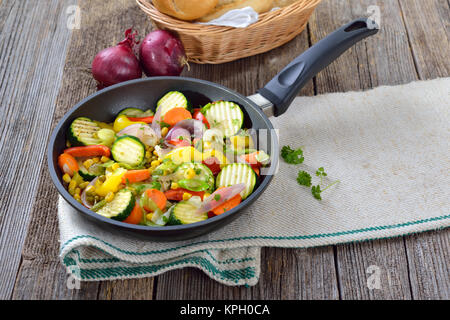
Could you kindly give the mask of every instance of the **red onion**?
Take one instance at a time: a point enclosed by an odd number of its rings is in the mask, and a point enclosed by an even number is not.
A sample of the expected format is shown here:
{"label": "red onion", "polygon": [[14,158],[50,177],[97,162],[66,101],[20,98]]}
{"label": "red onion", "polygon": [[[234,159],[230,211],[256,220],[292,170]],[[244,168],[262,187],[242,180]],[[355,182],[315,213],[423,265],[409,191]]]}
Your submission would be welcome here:
{"label": "red onion", "polygon": [[162,30],[155,30],[148,34],[143,41],[140,47],[140,60],[144,71],[147,76],[179,76],[183,70],[184,67],[187,63],[187,58],[181,41],[168,31]]}
{"label": "red onion", "polygon": [[137,123],[139,124],[133,124],[131,125],[126,127],[117,134],[118,136],[127,135],[135,136],[141,140],[141,142],[148,146],[154,146],[158,143],[158,138],[155,132],[150,126],[143,124]]}
{"label": "red onion", "polygon": [[[235,196],[243,191],[247,187],[243,182],[239,184],[233,185],[229,187],[222,188],[217,190],[204,200],[200,208],[198,209],[197,213],[203,213],[208,212],[214,209]],[[216,195],[220,195],[219,200],[216,200]]]}
{"label": "red onion", "polygon": [[100,89],[125,81],[141,78],[142,72],[139,62],[133,51],[133,46],[139,42],[135,41],[136,33],[132,33],[132,29],[128,29],[125,33],[126,38],[118,44],[116,46],[105,49],[99,52],[95,57],[92,64],[92,73],[98,84],[96,88]]}

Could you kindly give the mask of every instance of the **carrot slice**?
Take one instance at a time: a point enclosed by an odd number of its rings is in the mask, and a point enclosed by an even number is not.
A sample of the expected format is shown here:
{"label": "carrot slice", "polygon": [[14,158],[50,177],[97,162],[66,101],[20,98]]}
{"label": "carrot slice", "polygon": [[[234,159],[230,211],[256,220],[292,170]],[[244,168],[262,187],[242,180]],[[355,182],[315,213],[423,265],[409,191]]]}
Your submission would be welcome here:
{"label": "carrot slice", "polygon": [[162,121],[170,125],[171,126],[173,126],[180,121],[188,119],[192,119],[192,117],[191,113],[187,110],[183,108],[174,108],[170,110],[162,117]]}
{"label": "carrot slice", "polygon": [[[166,208],[167,199],[164,193],[156,189],[147,189],[145,192],[148,198],[152,200],[156,204],[159,209],[164,210],[165,206]],[[150,209],[146,208],[145,207],[146,210],[151,211]]]}
{"label": "carrot slice", "polygon": [[141,220],[143,216],[143,213],[141,208],[137,202],[136,203],[131,213],[130,214],[123,222],[131,224],[138,224]]}
{"label": "carrot slice", "polygon": [[241,203],[242,199],[241,195],[239,194],[237,194],[237,195],[230,199],[214,209],[212,211],[215,215],[219,215],[237,206]]}
{"label": "carrot slice", "polygon": [[126,184],[127,182],[129,183],[133,183],[142,181],[146,180],[150,177],[150,173],[148,169],[142,169],[140,170],[128,170],[122,177],[122,183]]}
{"label": "carrot slice", "polygon": [[104,156],[109,157],[110,155],[110,150],[107,146],[101,145],[90,145],[88,146],[74,147],[64,150],[64,153],[69,154],[74,157],[87,157],[100,156]]}
{"label": "carrot slice", "polygon": [[59,156],[58,160],[58,164],[62,171],[72,176],[79,170],[79,167],[77,162],[75,158],[69,154],[65,153],[64,153]]}
{"label": "carrot slice", "polygon": [[164,192],[165,195],[168,200],[177,201],[182,201],[183,199],[183,195],[184,193],[188,193],[194,196],[200,196],[202,200],[203,200],[205,192],[203,191],[191,191],[186,189],[180,188],[176,188],[178,189],[171,189]]}

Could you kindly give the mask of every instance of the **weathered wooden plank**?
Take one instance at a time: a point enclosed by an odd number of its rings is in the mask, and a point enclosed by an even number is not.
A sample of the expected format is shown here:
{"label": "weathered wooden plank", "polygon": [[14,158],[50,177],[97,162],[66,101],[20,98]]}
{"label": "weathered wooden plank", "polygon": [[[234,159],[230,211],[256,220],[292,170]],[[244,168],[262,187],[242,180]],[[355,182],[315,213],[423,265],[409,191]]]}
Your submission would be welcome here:
{"label": "weathered wooden plank", "polygon": [[412,295],[415,300],[430,299],[439,299],[446,300],[450,299],[450,230],[444,231],[435,231],[421,234],[413,235],[406,237],[406,244],[410,274],[409,274],[411,283]]}
{"label": "weathered wooden plank", "polygon": [[417,70],[421,79],[430,79],[449,76],[450,72],[450,43],[449,39],[450,33],[450,10],[448,1],[442,0],[435,1],[430,0],[426,1],[420,0],[400,0],[404,20]]}
{"label": "weathered wooden plank", "polygon": [[[393,85],[407,82],[417,79],[416,72],[409,46],[405,28],[401,19],[401,10],[396,0],[377,1],[381,14],[381,29],[378,34],[360,42],[345,53],[316,77],[317,94],[336,91],[362,90],[381,85]],[[410,289],[406,254],[402,237],[397,239],[342,245],[336,246],[337,269],[342,299],[410,299]],[[323,1],[318,7],[310,22],[311,36],[314,43],[339,26],[358,17],[367,16],[367,8],[374,3],[366,0],[352,1],[351,7],[343,1]],[[373,265],[380,270],[381,289],[371,290],[367,285],[367,280],[371,274],[366,272],[368,267]]]}
{"label": "weathered wooden plank", "polygon": [[[419,1],[415,0],[409,1],[400,0],[404,19],[417,71],[420,79],[429,79],[439,77],[448,77],[450,73],[450,46],[449,42],[450,28],[450,11],[448,1]],[[450,248],[449,244],[450,230],[432,232],[405,237],[405,243],[409,267],[409,274],[411,285],[413,299],[449,299],[450,294],[449,281]]]}
{"label": "weathered wooden plank", "polygon": [[46,137],[49,131],[55,101],[60,84],[66,49],[70,36],[70,30],[66,29],[65,18],[62,13],[72,0],[64,1],[48,0],[39,2],[38,6],[33,2],[4,0],[0,5],[0,124],[0,270],[2,282],[0,280],[0,298],[10,298],[21,257],[21,251],[29,220],[29,215],[36,193],[37,181],[35,177],[39,174],[46,146]]}
{"label": "weathered wooden plank", "polygon": [[[46,162],[41,162],[42,167],[39,177],[38,197],[31,212],[31,221],[23,251],[23,262],[19,271],[14,292],[14,298],[37,297],[43,299],[91,297],[106,296],[99,288],[99,282],[91,283],[82,283],[80,293],[76,290],[67,290],[66,283],[67,275],[58,262],[59,246],[58,226],[56,213],[57,209],[57,193],[52,184],[47,169]],[[134,26],[138,28],[142,25],[147,25],[147,17],[138,10],[134,1],[116,1],[109,3],[100,0],[80,2],[81,14],[81,29],[73,31],[72,37],[67,56],[61,89],[58,95],[56,106],[51,122],[53,128],[59,120],[76,102],[96,91],[95,81],[87,71],[96,52],[122,40],[125,29]],[[114,295],[123,297],[130,293],[127,289],[118,285],[115,289]],[[32,286],[32,282],[40,281],[40,286]],[[39,280],[51,278],[56,280],[45,282]],[[148,284],[153,280],[149,279],[144,287],[152,287]],[[40,138],[46,140],[47,133]]]}
{"label": "weathered wooden plank", "polygon": [[259,299],[275,300],[288,299],[338,299],[339,295],[337,286],[332,247],[321,247],[323,248],[297,249],[265,248],[262,252],[261,261],[261,275],[258,284],[252,287],[228,287],[211,280],[202,272],[193,268],[165,273],[158,278],[156,299],[198,299],[202,300],[219,299],[240,299],[244,300]]}
{"label": "weathered wooden plank", "polygon": [[119,280],[113,281],[104,281],[100,283],[99,292],[97,298],[100,300],[149,300],[153,299],[154,287],[154,278],[146,278],[142,279]]}

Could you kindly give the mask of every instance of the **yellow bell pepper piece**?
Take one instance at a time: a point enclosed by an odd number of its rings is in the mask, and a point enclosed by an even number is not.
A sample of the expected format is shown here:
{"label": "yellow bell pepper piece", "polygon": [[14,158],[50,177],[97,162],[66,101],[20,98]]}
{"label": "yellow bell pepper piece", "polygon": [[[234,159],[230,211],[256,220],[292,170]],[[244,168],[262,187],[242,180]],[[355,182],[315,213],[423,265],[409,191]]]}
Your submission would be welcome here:
{"label": "yellow bell pepper piece", "polygon": [[110,192],[116,193],[119,189],[120,184],[122,183],[122,179],[123,175],[127,172],[127,170],[123,168],[117,168],[112,174],[108,176],[104,182],[99,186],[96,189],[96,193],[101,196],[105,196]]}
{"label": "yellow bell pepper piece", "polygon": [[194,161],[195,162],[201,162],[203,158],[202,153],[197,150],[191,146],[187,147],[183,147],[175,149],[167,154],[164,158],[165,159],[170,159],[176,164],[182,164],[182,163]]}
{"label": "yellow bell pepper piece", "polygon": [[113,127],[113,128],[115,132],[119,132],[123,129],[133,124],[147,124],[144,122],[140,122],[142,121],[136,122],[131,121],[124,115],[119,115],[115,120]]}

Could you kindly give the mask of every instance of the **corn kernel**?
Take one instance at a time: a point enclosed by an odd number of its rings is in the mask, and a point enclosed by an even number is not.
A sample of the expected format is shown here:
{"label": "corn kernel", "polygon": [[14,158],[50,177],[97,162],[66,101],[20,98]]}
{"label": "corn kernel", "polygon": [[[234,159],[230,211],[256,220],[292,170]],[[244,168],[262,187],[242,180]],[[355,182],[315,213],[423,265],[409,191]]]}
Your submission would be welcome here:
{"label": "corn kernel", "polygon": [[100,160],[101,160],[101,162],[105,163],[109,161],[111,159],[109,157],[103,156],[102,156]]}
{"label": "corn kernel", "polygon": [[148,151],[153,152],[154,151],[154,147],[153,146],[149,146],[148,149]]}
{"label": "corn kernel", "polygon": [[114,196],[115,196],[113,192],[109,192],[105,197],[105,199],[107,202],[111,202],[114,198]]}
{"label": "corn kernel", "polygon": [[154,150],[153,153],[153,155],[158,156],[158,154],[156,150]]}
{"label": "corn kernel", "polygon": [[146,215],[146,219],[148,220],[151,220],[153,217],[153,213],[149,213]]}
{"label": "corn kernel", "polygon": [[66,173],[67,174],[62,175],[64,176],[62,177],[64,182],[69,183],[70,183],[71,179],[70,175]]}
{"label": "corn kernel", "polygon": [[149,159],[150,157],[151,159],[151,153],[148,151],[146,151],[145,156],[145,158]]}
{"label": "corn kernel", "polygon": [[171,189],[178,189],[179,187],[178,183],[174,182],[172,182],[171,185]]}
{"label": "corn kernel", "polygon": [[206,192],[205,191],[203,198],[204,199],[205,199],[211,195],[210,193]]}
{"label": "corn kernel", "polygon": [[193,196],[189,193],[185,192],[184,194],[183,192],[183,199],[184,201],[188,200]]}
{"label": "corn kernel", "polygon": [[158,158],[157,160],[160,165],[162,163],[162,159],[160,159]]}
{"label": "corn kernel", "polygon": [[160,164],[159,163],[157,160],[155,160],[151,162],[151,167],[155,168],[156,167]]}
{"label": "corn kernel", "polygon": [[81,189],[77,187],[75,190],[75,194],[80,195],[81,193]]}
{"label": "corn kernel", "polygon": [[83,166],[87,169],[91,168],[89,167],[94,163],[92,159],[87,159],[87,160],[83,162]]}
{"label": "corn kernel", "polygon": [[191,168],[189,168],[185,173],[184,175],[186,179],[191,179],[195,177],[195,171]]}
{"label": "corn kernel", "polygon": [[80,203],[81,199],[81,196],[79,194],[75,194],[74,196],[75,200],[79,201]]}
{"label": "corn kernel", "polygon": [[165,127],[161,129],[161,136],[164,137],[166,136],[168,132],[168,128],[166,127]]}
{"label": "corn kernel", "polygon": [[80,189],[85,189],[89,184],[89,182],[85,181],[87,182],[80,183],[79,186]]}
{"label": "corn kernel", "polygon": [[100,160],[98,157],[96,157],[92,159],[93,161],[93,163],[97,163],[101,161]]}
{"label": "corn kernel", "polygon": [[69,184],[68,189],[69,193],[73,196],[75,193],[75,189],[77,188],[77,184],[75,180],[71,180]]}
{"label": "corn kernel", "polygon": [[113,171],[117,170],[120,166],[118,163],[114,163],[111,167],[111,168]]}

